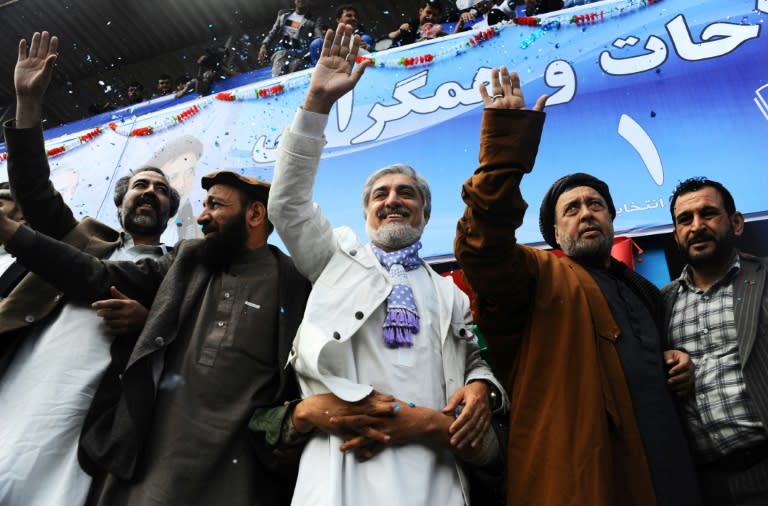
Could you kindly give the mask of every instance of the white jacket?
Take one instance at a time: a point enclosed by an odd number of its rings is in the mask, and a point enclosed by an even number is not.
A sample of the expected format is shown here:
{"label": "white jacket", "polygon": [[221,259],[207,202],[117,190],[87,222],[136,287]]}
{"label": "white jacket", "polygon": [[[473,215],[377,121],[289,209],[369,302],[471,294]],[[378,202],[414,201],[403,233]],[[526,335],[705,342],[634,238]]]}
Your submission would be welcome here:
{"label": "white jacket", "polygon": [[[317,205],[312,202],[312,191],[324,140],[294,133],[286,129],[279,144],[277,161],[269,199],[268,214],[300,272],[313,283],[303,321],[298,331],[290,358],[298,374],[303,395],[331,392],[345,401],[355,402],[368,395],[373,387],[353,382],[350,372],[355,370],[352,358],[351,340],[367,319],[386,299],[392,287],[388,274],[379,262],[369,245],[364,245],[350,228],[345,227],[334,230]],[[492,382],[500,392],[505,392],[480,354],[477,340],[472,331],[468,299],[450,279],[442,277],[425,264],[432,281],[440,315],[439,328],[442,344],[442,356],[446,400],[470,380],[483,379]],[[504,393],[502,409],[507,409],[508,401]]]}

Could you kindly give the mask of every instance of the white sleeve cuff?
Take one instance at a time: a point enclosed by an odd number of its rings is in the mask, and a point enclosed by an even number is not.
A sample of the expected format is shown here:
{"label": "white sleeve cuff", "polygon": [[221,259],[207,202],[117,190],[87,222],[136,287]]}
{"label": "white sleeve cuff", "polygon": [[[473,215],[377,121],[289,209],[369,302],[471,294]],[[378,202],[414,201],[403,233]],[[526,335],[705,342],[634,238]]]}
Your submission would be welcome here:
{"label": "white sleeve cuff", "polygon": [[296,134],[312,138],[323,139],[325,129],[328,123],[329,115],[304,110],[299,108],[290,127],[290,131]]}

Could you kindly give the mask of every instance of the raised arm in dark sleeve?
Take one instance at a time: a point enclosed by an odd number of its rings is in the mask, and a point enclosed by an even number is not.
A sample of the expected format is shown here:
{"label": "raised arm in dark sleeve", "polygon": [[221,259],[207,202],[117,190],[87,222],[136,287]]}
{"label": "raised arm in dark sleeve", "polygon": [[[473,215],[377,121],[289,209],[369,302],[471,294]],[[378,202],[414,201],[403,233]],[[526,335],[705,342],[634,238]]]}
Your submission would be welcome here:
{"label": "raised arm in dark sleeve", "polygon": [[77,225],[77,221],[59,193],[53,187],[50,181],[50,171],[42,131],[42,120],[43,98],[52,78],[54,62],[58,59],[58,38],[44,31],[34,33],[28,46],[26,38],[19,41],[18,59],[14,68],[14,83],[16,94],[16,118],[5,123],[4,128],[8,154],[8,173],[11,189],[29,224],[32,228],[60,240]]}
{"label": "raised arm in dark sleeve", "polygon": [[16,200],[22,209],[29,225],[36,230],[57,239],[61,239],[77,225],[77,221],[60,194],[53,186],[50,180],[50,172],[41,127],[18,129],[14,127],[12,119],[3,126],[9,155],[7,160],[9,181]]}

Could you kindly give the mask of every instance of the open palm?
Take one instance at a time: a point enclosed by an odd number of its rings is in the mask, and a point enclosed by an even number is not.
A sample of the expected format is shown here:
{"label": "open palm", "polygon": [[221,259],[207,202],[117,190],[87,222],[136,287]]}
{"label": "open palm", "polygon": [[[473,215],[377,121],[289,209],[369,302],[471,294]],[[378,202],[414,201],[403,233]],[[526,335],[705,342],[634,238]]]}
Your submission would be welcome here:
{"label": "open palm", "polygon": [[335,33],[329,29],[326,33],[320,58],[313,72],[307,99],[311,104],[310,110],[317,110],[321,112],[327,112],[338,99],[354,88],[365,70],[366,62],[362,63],[353,69],[358,51],[362,43],[358,35],[352,35],[352,26],[340,24]]}
{"label": "open palm", "polygon": [[[487,88],[485,84],[480,84],[479,89],[485,108],[490,109],[526,109],[525,101],[521,87],[519,75],[515,72],[510,73],[506,67],[502,66],[500,70],[493,69],[491,73],[491,94],[488,93]],[[532,109],[535,111],[543,111],[547,97],[543,95],[536,102]]]}
{"label": "open palm", "polygon": [[19,44],[18,60],[15,68],[14,79],[16,91],[18,96],[42,97],[51,80],[53,65],[57,56],[58,40],[56,36],[51,36],[45,31],[41,33],[35,31],[27,52],[27,41],[23,38]]}

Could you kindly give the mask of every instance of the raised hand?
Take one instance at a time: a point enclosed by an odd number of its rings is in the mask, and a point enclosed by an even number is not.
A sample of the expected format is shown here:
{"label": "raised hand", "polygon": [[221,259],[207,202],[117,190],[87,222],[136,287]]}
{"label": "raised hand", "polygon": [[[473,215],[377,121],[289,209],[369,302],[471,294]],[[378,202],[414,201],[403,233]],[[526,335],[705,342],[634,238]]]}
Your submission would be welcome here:
{"label": "raised hand", "polygon": [[[491,73],[491,95],[489,95],[485,84],[481,82],[479,89],[484,105],[486,109],[505,109],[522,110],[526,109],[524,97],[520,85],[519,75],[515,72],[510,73],[504,65],[500,70],[493,69]],[[536,102],[532,110],[537,111],[543,111],[548,95],[542,95]]]}
{"label": "raised hand", "polygon": [[57,36],[50,36],[47,31],[33,33],[28,51],[26,39],[21,39],[19,43],[18,57],[14,75],[14,79],[17,96],[41,100],[51,80],[54,63],[57,57],[58,40]]}
{"label": "raised hand", "polygon": [[41,119],[43,96],[51,81],[53,66],[57,57],[58,41],[57,36],[50,36],[47,31],[34,33],[27,51],[27,42],[24,38],[19,42],[17,63],[15,68],[14,77],[17,98],[16,123],[16,128],[29,128],[38,125]]}
{"label": "raised hand", "polygon": [[320,58],[313,71],[310,86],[303,106],[304,110],[327,114],[336,101],[355,87],[367,66],[367,62],[362,62],[353,69],[358,51],[363,43],[358,35],[353,35],[353,28],[349,25],[339,24],[335,32],[328,30],[325,35]]}

